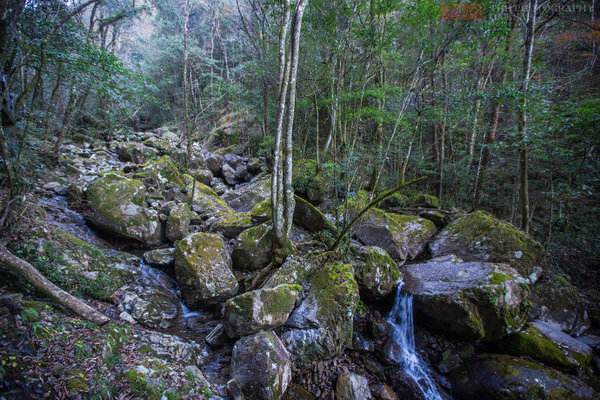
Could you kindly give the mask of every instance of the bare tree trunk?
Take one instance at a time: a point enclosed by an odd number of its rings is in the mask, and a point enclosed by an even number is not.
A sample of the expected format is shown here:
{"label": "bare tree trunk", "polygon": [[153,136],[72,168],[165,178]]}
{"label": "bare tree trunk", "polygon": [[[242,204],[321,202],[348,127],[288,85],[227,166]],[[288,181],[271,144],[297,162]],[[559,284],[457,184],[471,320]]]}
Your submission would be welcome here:
{"label": "bare tree trunk", "polygon": [[95,309],[55,285],[43,276],[37,269],[27,262],[15,256],[7,250],[4,246],[0,245],[0,263],[14,273],[24,278],[33,286],[38,290],[60,304],[71,310],[78,315],[88,320],[98,324],[104,324],[108,322],[109,318]]}
{"label": "bare tree trunk", "polygon": [[190,122],[189,97],[188,82],[188,73],[189,53],[188,49],[189,33],[190,2],[191,0],[186,0],[185,4],[184,13],[183,49],[183,80],[184,114],[184,131],[186,142],[186,168],[189,169],[192,155],[192,138]]}
{"label": "bare tree trunk", "polygon": [[527,105],[527,100],[530,81],[532,60],[534,45],[535,27],[536,21],[538,0],[529,0],[529,6],[527,20],[525,42],[525,50],[523,62],[523,79],[521,89],[523,100],[518,115],[518,136],[520,141],[519,160],[520,192],[521,214],[521,227],[525,232],[529,232],[530,224],[530,211],[529,192],[528,169],[528,160]]}
{"label": "bare tree trunk", "polygon": [[293,30],[291,40],[291,59],[289,99],[286,141],[285,158],[285,174],[284,195],[285,221],[284,230],[286,238],[289,237],[293,223],[293,216],[295,205],[294,194],[292,184],[293,152],[293,132],[295,111],[297,75],[299,61],[300,41],[303,17],[306,6],[308,0],[299,0],[296,7],[296,11],[293,22]]}

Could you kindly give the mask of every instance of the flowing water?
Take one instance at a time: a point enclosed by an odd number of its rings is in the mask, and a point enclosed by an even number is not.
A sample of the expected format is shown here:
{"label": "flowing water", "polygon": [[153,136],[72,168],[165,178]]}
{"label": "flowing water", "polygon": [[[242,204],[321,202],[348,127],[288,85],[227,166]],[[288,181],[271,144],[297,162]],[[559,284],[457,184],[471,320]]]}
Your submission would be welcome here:
{"label": "flowing water", "polygon": [[404,373],[410,377],[414,381],[426,400],[441,400],[443,399],[439,392],[435,383],[429,373],[427,365],[421,359],[415,349],[413,311],[413,296],[402,292],[403,282],[400,282],[397,287],[394,305],[387,319],[392,331],[392,339],[395,345],[391,347],[388,356],[402,367]]}

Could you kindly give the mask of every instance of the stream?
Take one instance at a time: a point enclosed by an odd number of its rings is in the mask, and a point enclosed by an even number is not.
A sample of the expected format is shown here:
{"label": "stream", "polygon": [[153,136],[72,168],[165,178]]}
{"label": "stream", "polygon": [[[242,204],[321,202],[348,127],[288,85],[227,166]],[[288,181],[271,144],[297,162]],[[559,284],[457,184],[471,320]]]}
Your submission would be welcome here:
{"label": "stream", "polygon": [[415,346],[414,331],[413,308],[413,300],[412,295],[401,292],[404,284],[401,280],[397,286],[394,304],[387,319],[392,331],[392,339],[396,345],[390,348],[388,356],[400,365],[404,373],[414,381],[426,400],[443,400],[441,396],[427,366],[417,353]]}

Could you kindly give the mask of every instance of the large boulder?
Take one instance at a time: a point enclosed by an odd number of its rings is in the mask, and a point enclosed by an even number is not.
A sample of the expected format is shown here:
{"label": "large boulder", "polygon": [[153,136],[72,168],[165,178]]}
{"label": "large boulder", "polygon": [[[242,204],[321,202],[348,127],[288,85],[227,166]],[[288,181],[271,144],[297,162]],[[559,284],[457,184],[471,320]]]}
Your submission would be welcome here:
{"label": "large boulder", "polygon": [[136,164],[141,164],[145,162],[150,159],[154,158],[158,156],[158,151],[151,147],[145,145],[141,143],[131,142],[126,142],[118,145],[117,149],[117,153],[121,161],[128,162],[132,162]]}
{"label": "large boulder", "polygon": [[161,225],[157,212],[145,207],[145,187],[141,181],[124,177],[113,173],[109,173],[97,179],[87,188],[86,198],[91,212],[86,216],[90,222],[102,229],[125,238],[136,240],[147,246],[153,246],[161,243]]}
{"label": "large boulder", "polygon": [[233,349],[231,370],[232,379],[240,388],[244,396],[249,399],[264,400],[276,400],[282,398],[287,389],[292,377],[291,363],[289,354],[276,334],[270,331],[262,331],[251,336],[243,337],[236,342]]}
{"label": "large boulder", "polygon": [[232,212],[223,213],[217,217],[211,225],[211,231],[217,232],[228,238],[234,238],[247,229],[253,227],[256,223],[251,214],[247,212],[238,212],[230,211]]}
{"label": "large boulder", "polygon": [[507,262],[525,276],[529,275],[535,266],[540,262],[543,255],[543,247],[525,233],[507,222],[501,221],[484,211],[477,211],[458,218],[441,231],[429,245],[429,249],[433,257],[454,254],[468,261]]}
{"label": "large boulder", "polygon": [[561,330],[559,326],[543,321],[538,320],[531,323],[528,328],[513,334],[504,339],[498,345],[499,350],[504,353],[519,356],[527,356],[548,365],[574,373],[587,369],[591,363],[592,357],[592,349],[584,343],[568,335]]}
{"label": "large boulder", "polygon": [[171,209],[166,224],[166,236],[169,241],[174,242],[183,238],[189,233],[190,228],[190,224],[193,214],[189,205],[185,203],[180,203]]}
{"label": "large boulder", "polygon": [[245,212],[249,211],[258,203],[265,200],[270,199],[271,189],[271,180],[270,176],[264,176],[266,177],[259,178],[245,185],[241,185],[236,189],[226,193],[223,198],[235,211]]}
{"label": "large boulder", "polygon": [[294,224],[303,228],[310,232],[317,232],[328,229],[331,230],[335,230],[334,226],[330,223],[322,212],[308,201],[298,196],[295,196],[295,205],[293,219]]}
{"label": "large boulder", "polygon": [[272,288],[259,289],[247,292],[230,299],[225,303],[224,320],[225,331],[230,338],[234,338],[251,334],[262,330],[275,328],[284,324],[287,320],[294,308],[302,287],[298,285],[289,285],[285,284]]}
{"label": "large boulder", "polygon": [[568,276],[558,273],[549,273],[543,275],[541,280],[534,286],[532,300],[539,313],[539,318],[548,321],[558,324],[562,330],[572,335],[579,336],[590,328],[591,323],[582,297],[579,291],[570,280]]}
{"label": "large boulder", "polygon": [[113,301],[117,304],[120,311],[125,312],[132,316],[136,321],[150,328],[154,329],[158,328],[167,329],[173,326],[179,313],[179,300],[175,294],[166,289],[159,286],[152,286],[132,284],[120,288],[113,296]]}
{"label": "large boulder", "polygon": [[317,164],[315,160],[303,159],[294,160],[293,171],[293,187],[295,192],[300,196],[305,198],[313,204],[319,204],[325,200],[328,185],[326,183],[326,179],[323,172],[317,172]]}
{"label": "large boulder", "polygon": [[337,380],[335,391],[335,400],[367,400],[372,398],[372,396],[369,387],[368,380],[363,376],[353,373],[348,372],[340,375]]}
{"label": "large boulder", "polygon": [[222,170],[224,160],[222,155],[215,153],[206,153],[204,157],[206,165],[213,175],[217,176],[221,176],[221,168]]}
{"label": "large boulder", "polygon": [[149,187],[155,188],[160,191],[170,187],[177,187],[182,188],[186,185],[183,176],[179,171],[176,165],[169,156],[165,155],[155,160],[153,160],[145,164],[134,176],[135,178],[143,180],[145,184]]}
{"label": "large boulder", "polygon": [[215,234],[199,232],[188,236],[177,243],[175,255],[175,274],[180,285],[183,298],[190,307],[218,303],[235,295],[238,290],[238,283],[231,269],[231,260],[221,237]]}
{"label": "large boulder", "polygon": [[188,195],[188,200],[193,196],[192,207],[193,211],[205,218],[215,218],[224,215],[234,212],[218,195],[215,191],[208,186],[196,181],[194,186],[193,178],[186,176],[187,191]]}
{"label": "large boulder", "polygon": [[441,259],[435,259],[425,263],[408,265],[404,270],[404,274],[407,292],[413,295],[418,315],[424,323],[441,332],[468,339],[496,340],[521,329],[527,320],[529,286],[527,281],[508,265],[480,262],[461,262],[451,256]]}
{"label": "large boulder", "polygon": [[272,288],[282,284],[308,284],[308,278],[320,267],[320,263],[313,259],[306,257],[300,257],[292,255],[287,257],[285,261],[269,278],[264,284],[263,287],[268,288]]}
{"label": "large boulder", "polygon": [[122,286],[137,280],[140,274],[139,266],[140,260],[136,257],[126,253],[114,251],[106,252],[101,249],[62,230],[54,228],[46,238],[42,238],[34,242],[23,243],[14,250],[21,257],[32,263],[41,273],[58,286],[78,296],[87,296],[104,301],[110,301],[114,293]]}
{"label": "large boulder", "polygon": [[416,216],[388,213],[382,210],[374,208],[368,211],[355,226],[354,231],[357,238],[363,243],[367,245],[380,247],[388,252],[396,261],[403,262],[413,259],[424,250],[426,244],[436,231],[436,227],[434,223],[430,221]]}
{"label": "large boulder", "polygon": [[369,299],[374,300],[379,300],[390,294],[396,286],[402,275],[395,261],[389,255],[386,251],[378,247],[358,247],[355,249],[356,257],[353,263],[355,276],[361,292]]}
{"label": "large boulder", "polygon": [[253,227],[242,232],[239,236],[232,252],[233,265],[237,269],[249,271],[253,271],[261,269],[268,265],[272,258],[272,239],[271,226],[264,222],[263,224]]}
{"label": "large boulder", "polygon": [[495,355],[483,354],[465,363],[463,368],[453,373],[451,379],[455,396],[460,399],[471,400],[487,399],[492,400],[528,400],[532,399],[557,400],[589,400],[597,398],[593,390],[581,381],[544,366],[528,360],[502,355]]}
{"label": "large boulder", "polygon": [[283,333],[282,340],[294,358],[301,363],[310,362],[334,357],[342,353],[346,347],[350,347],[352,343],[354,313],[359,299],[358,286],[354,278],[351,264],[331,263],[325,265],[316,271],[309,279],[309,292],[304,300],[294,311],[286,324],[290,329]]}

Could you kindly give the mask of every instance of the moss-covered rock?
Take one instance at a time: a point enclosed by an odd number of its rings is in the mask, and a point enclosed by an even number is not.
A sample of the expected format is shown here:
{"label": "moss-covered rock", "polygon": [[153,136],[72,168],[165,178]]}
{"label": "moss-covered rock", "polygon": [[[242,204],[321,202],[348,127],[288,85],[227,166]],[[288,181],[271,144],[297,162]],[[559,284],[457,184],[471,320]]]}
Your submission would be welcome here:
{"label": "moss-covered rock", "polygon": [[234,212],[218,195],[213,189],[208,186],[196,181],[195,185],[192,177],[186,174],[184,178],[186,182],[187,198],[188,202],[190,200],[193,192],[192,207],[194,211],[206,218],[214,218],[223,215],[227,215]]}
{"label": "moss-covered rock", "polygon": [[589,386],[578,380],[534,362],[528,360],[502,355],[483,354],[464,364],[464,368],[452,374],[451,379],[455,396],[462,399],[517,400],[590,400],[596,398],[596,394]]}
{"label": "moss-covered rock", "polygon": [[266,199],[255,204],[252,208],[250,212],[251,216],[255,221],[262,222],[269,220],[272,216],[272,208],[270,199]]}
{"label": "moss-covered rock", "polygon": [[392,292],[402,275],[395,261],[389,255],[386,251],[378,247],[360,247],[356,249],[356,258],[353,263],[355,276],[362,294],[369,299],[374,300],[378,300],[383,298]]}
{"label": "moss-covered rock", "polygon": [[87,295],[99,300],[110,301],[113,294],[122,286],[136,279],[138,272],[139,259],[126,253],[116,252],[107,253],[93,245],[59,229],[53,229],[48,239],[41,239],[36,242],[25,243],[17,247],[16,253],[31,263],[50,280],[62,288],[77,295]]}
{"label": "moss-covered rock", "polygon": [[440,208],[440,203],[439,198],[433,195],[429,194],[420,193],[411,198],[409,201],[412,205],[416,207],[431,208]]}
{"label": "moss-covered rock", "polygon": [[263,201],[270,199],[271,189],[271,177],[268,175],[259,178],[247,184],[241,185],[234,190],[227,192],[223,197],[226,202],[235,210],[241,212],[248,212],[257,204]]}
{"label": "moss-covered rock", "polygon": [[268,288],[272,288],[282,284],[305,284],[310,276],[320,267],[320,263],[309,257],[301,257],[293,255],[295,256],[288,256],[285,261],[269,278],[262,287]]}
{"label": "moss-covered rock", "polygon": [[264,223],[243,231],[239,236],[232,252],[232,256],[234,268],[249,271],[254,271],[265,267],[272,260],[272,229],[269,224]]}
{"label": "moss-covered rock", "polygon": [[120,160],[126,162],[132,162],[136,164],[141,164],[145,162],[158,156],[158,151],[151,147],[145,145],[141,143],[131,142],[126,142],[118,145],[117,150],[118,155]]}
{"label": "moss-covered rock", "polygon": [[145,187],[141,181],[124,177],[113,173],[110,173],[95,180],[88,188],[86,192],[86,198],[91,211],[87,216],[89,221],[102,229],[126,238],[135,240],[149,246],[158,245],[161,240],[161,226],[157,212],[145,207]]}
{"label": "moss-covered rock", "polygon": [[287,320],[294,308],[302,287],[298,285],[293,285],[285,284],[270,288],[260,289],[247,292],[230,299],[225,303],[224,323],[225,331],[230,338],[234,338],[251,334],[266,329],[272,329],[283,325]]}
{"label": "moss-covered rock", "polygon": [[262,331],[251,336],[243,337],[234,344],[231,366],[233,384],[240,388],[244,398],[260,400],[277,400],[283,397],[292,378],[292,374],[290,356],[279,338],[271,331]]}
{"label": "moss-covered rock", "polygon": [[590,322],[583,299],[579,291],[570,280],[568,276],[560,273],[548,273],[543,276],[541,280],[534,286],[532,300],[535,306],[539,309],[542,319],[552,321],[558,324],[562,330],[570,334],[577,336],[586,331],[590,326]]}
{"label": "moss-covered rock", "polygon": [[388,213],[380,209],[374,208],[367,212],[357,223],[354,228],[354,232],[357,238],[363,243],[367,245],[380,247],[385,250],[396,260],[402,262],[413,259],[424,250],[426,244],[436,231],[435,225],[430,221],[416,216]]}
{"label": "moss-covered rock", "polygon": [[183,238],[189,233],[190,224],[193,214],[189,205],[185,203],[180,203],[171,209],[166,224],[166,236],[169,241],[174,242]]}
{"label": "moss-covered rock", "polygon": [[182,295],[187,304],[192,307],[220,302],[235,295],[238,290],[238,283],[231,270],[231,260],[225,248],[223,241],[219,235],[200,232],[188,236],[177,242],[175,256],[175,273],[181,288]]}
{"label": "moss-covered rock", "polygon": [[442,259],[435,259],[425,263],[408,265],[404,270],[406,285],[405,289],[414,296],[416,314],[425,324],[441,333],[470,340],[481,339],[488,341],[496,340],[521,329],[527,320],[529,287],[527,281],[508,265],[477,262],[464,262],[449,257]]}
{"label": "moss-covered rock", "polygon": [[293,219],[293,223],[311,232],[317,232],[328,229],[333,230],[336,228],[329,222],[321,211],[309,202],[298,196],[295,196],[295,205]]}
{"label": "moss-covered rock", "polygon": [[364,190],[360,190],[347,197],[344,203],[338,208],[337,212],[341,219],[348,222],[352,221],[370,202],[371,200],[368,192]]}
{"label": "moss-covered rock", "polygon": [[501,341],[498,345],[498,349],[504,353],[519,356],[526,356],[551,366],[571,372],[582,371],[589,367],[592,357],[592,349],[583,343],[562,332],[559,327],[553,325],[543,321],[534,321],[531,325],[522,331],[513,334]]}
{"label": "moss-covered rock", "polygon": [[335,357],[343,352],[345,348],[351,346],[353,331],[353,319],[355,310],[359,300],[358,286],[354,278],[351,264],[329,263],[316,271],[309,279],[310,290],[306,297],[291,315],[286,325],[291,328],[282,335],[282,339],[287,348],[296,360],[303,363]]}
{"label": "moss-covered rock", "polygon": [[219,233],[228,238],[234,238],[247,229],[256,225],[256,223],[252,216],[249,212],[233,212],[224,213],[217,217],[211,226],[211,230]]}
{"label": "moss-covered rock", "polygon": [[175,248],[165,248],[163,249],[157,249],[148,251],[144,253],[143,257],[146,262],[151,265],[157,267],[161,268],[165,268],[173,265],[174,263]]}
{"label": "moss-covered rock", "polygon": [[529,275],[532,271],[532,267],[539,264],[543,255],[543,247],[525,233],[506,222],[497,219],[487,212],[477,211],[461,217],[451,223],[436,236],[429,246],[432,256],[436,257],[450,254],[454,254],[468,261],[476,261],[505,262],[509,263],[525,276]]}
{"label": "moss-covered rock", "polygon": [[313,204],[319,204],[325,200],[327,187],[325,176],[322,172],[317,173],[317,164],[315,160],[303,159],[294,160],[293,171],[293,183],[294,191],[300,196],[305,198]]}
{"label": "moss-covered rock", "polygon": [[169,156],[165,155],[155,160],[150,161],[143,166],[140,171],[134,175],[135,178],[143,180],[145,184],[158,188],[163,189],[169,186],[176,186],[182,188],[185,184],[183,177],[176,165]]}
{"label": "moss-covered rock", "polygon": [[150,328],[156,329],[157,328],[167,329],[173,326],[179,313],[179,300],[175,294],[159,286],[152,286],[131,284],[120,288],[113,296],[113,301],[118,305],[120,312],[126,312],[130,315],[138,322]]}

